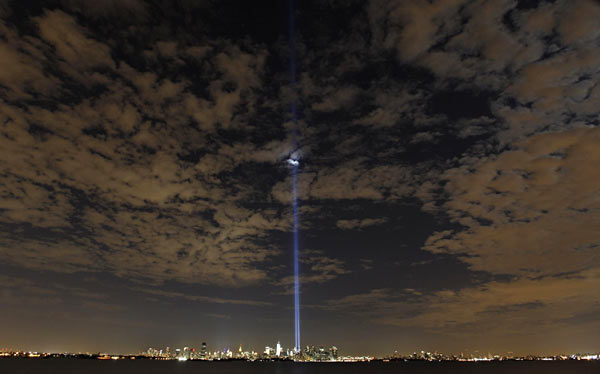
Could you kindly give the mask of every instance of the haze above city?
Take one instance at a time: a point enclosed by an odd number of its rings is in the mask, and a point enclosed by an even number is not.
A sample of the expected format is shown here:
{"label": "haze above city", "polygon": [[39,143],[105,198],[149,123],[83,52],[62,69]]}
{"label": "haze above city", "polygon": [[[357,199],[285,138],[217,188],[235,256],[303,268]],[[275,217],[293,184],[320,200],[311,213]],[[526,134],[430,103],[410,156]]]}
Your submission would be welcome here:
{"label": "haze above city", "polygon": [[0,1],[0,175],[0,347],[45,352],[142,352],[151,347],[199,347],[206,341],[212,350],[245,348],[260,351],[279,342],[288,350],[295,345],[293,196],[296,171],[301,346],[337,347],[341,355],[386,355],[424,351],[449,353],[552,354],[600,351],[600,171],[600,69],[600,3],[591,0],[295,1],[291,9],[288,1],[119,0],[5,1]]}

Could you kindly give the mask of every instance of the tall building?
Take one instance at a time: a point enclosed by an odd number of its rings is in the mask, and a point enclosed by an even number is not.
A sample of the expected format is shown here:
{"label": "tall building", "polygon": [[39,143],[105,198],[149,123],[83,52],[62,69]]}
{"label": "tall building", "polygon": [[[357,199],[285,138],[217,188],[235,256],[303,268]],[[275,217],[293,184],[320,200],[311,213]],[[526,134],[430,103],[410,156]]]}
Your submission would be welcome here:
{"label": "tall building", "polygon": [[330,349],[330,359],[333,360],[337,360],[338,356],[338,350],[336,346],[332,346]]}
{"label": "tall building", "polygon": [[280,342],[278,340],[276,347],[276,356],[279,357],[280,357],[282,349]]}
{"label": "tall building", "polygon": [[326,351],[325,350],[323,346],[321,346],[319,347],[318,360],[322,361],[326,361],[328,356]]}
{"label": "tall building", "polygon": [[202,342],[200,357],[204,359],[207,358],[207,346],[206,342]]}

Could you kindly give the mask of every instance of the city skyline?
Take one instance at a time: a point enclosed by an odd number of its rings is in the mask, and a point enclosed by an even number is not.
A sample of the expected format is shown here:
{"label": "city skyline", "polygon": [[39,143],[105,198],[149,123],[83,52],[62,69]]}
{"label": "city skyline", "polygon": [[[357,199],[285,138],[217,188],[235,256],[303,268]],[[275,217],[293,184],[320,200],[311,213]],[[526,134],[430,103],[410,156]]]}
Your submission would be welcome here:
{"label": "city skyline", "polygon": [[344,354],[377,356],[416,350],[456,353],[471,351],[540,355],[600,351],[600,333],[600,174],[595,166],[600,160],[600,3],[592,0],[368,0],[226,1],[196,0],[52,0],[43,2],[0,0],[0,320],[3,326],[0,345],[44,352],[132,352],[159,342],[183,348],[210,341],[213,347],[264,347],[264,342],[280,342],[285,348],[306,347],[306,343],[339,348]]}
{"label": "city skyline", "polygon": [[0,358],[12,357],[29,358],[75,358],[109,360],[145,358],[157,360],[198,361],[226,361],[230,360],[263,361],[326,362],[340,362],[344,363],[380,361],[459,361],[466,362],[489,361],[549,361],[578,360],[595,361],[600,360],[600,353],[585,352],[538,355],[517,355],[512,352],[498,353],[474,351],[467,351],[456,354],[448,354],[443,352],[418,350],[411,353],[403,353],[396,351],[381,356],[369,355],[345,355],[335,346],[330,347],[307,345],[298,351],[294,348],[286,348],[278,341],[275,346],[265,346],[263,351],[245,348],[241,343],[237,349],[226,348],[214,350],[204,341],[198,349],[191,346],[177,347],[168,346],[161,348],[150,347],[142,352],[131,352],[127,353],[119,352],[49,352],[20,350],[0,348]]}

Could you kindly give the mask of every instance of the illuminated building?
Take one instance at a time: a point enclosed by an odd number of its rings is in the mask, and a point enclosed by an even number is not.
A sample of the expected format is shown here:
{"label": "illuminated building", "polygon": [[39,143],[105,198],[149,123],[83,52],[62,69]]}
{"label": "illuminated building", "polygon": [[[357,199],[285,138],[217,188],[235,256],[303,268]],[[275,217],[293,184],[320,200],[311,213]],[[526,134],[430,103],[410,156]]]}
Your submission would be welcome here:
{"label": "illuminated building", "polygon": [[333,360],[337,360],[338,356],[338,350],[336,346],[332,346],[330,349],[330,359]]}

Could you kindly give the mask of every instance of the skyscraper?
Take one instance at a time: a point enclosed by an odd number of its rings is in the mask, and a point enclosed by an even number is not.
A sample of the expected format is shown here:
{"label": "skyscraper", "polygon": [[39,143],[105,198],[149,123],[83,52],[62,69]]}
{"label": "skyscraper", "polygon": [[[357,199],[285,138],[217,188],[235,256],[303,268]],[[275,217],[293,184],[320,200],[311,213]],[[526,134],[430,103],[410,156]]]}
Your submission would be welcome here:
{"label": "skyscraper", "polygon": [[206,342],[202,342],[200,357],[201,355],[201,358],[206,359],[207,357],[207,346]]}
{"label": "skyscraper", "polygon": [[333,360],[337,360],[338,356],[338,350],[336,346],[332,346],[330,349],[330,359]]}

